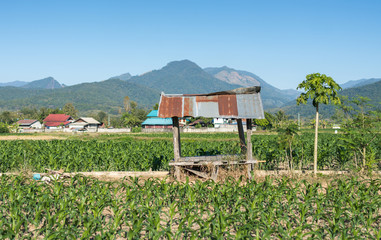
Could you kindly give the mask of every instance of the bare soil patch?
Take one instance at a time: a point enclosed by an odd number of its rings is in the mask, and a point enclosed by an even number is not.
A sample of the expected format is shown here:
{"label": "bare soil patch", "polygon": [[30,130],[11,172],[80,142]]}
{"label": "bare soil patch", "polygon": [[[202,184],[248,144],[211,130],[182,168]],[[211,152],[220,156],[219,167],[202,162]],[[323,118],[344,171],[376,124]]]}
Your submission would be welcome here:
{"label": "bare soil patch", "polygon": [[5,136],[0,136],[0,140],[53,140],[60,139],[58,140],[66,139],[66,137],[61,136],[43,135],[7,135]]}

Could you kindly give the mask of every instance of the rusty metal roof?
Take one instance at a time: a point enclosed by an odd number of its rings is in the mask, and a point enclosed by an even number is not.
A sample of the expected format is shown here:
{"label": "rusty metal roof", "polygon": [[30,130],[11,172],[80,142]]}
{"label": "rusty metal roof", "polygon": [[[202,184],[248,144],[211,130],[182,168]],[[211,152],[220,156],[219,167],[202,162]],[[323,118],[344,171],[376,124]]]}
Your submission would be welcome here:
{"label": "rusty metal roof", "polygon": [[254,87],[244,88],[240,88],[228,91],[218,92],[206,94],[166,94],[162,93],[161,95],[158,113],[158,117],[162,118],[177,117],[211,117],[222,118],[263,119],[264,117],[263,109],[260,94],[260,87],[256,86]]}

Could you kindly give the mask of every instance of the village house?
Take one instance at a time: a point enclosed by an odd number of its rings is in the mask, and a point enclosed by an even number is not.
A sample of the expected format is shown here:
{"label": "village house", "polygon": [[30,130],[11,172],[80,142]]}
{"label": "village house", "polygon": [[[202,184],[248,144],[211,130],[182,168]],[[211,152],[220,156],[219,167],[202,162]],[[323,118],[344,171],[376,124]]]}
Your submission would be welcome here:
{"label": "village house", "polygon": [[229,119],[223,118],[213,118],[213,121],[214,127],[218,128],[219,127],[222,125],[230,124],[229,123]]}
{"label": "village house", "polygon": [[64,127],[68,127],[69,124],[74,120],[70,115],[62,114],[49,114],[43,121],[46,129],[56,129]]}
{"label": "village house", "polygon": [[99,127],[102,125],[102,124],[93,118],[89,117],[81,117],[70,124],[69,127],[70,129],[80,131],[84,131],[97,132]]}
{"label": "village house", "polygon": [[25,119],[23,120],[19,120],[17,123],[20,129],[40,129],[42,128],[42,124],[37,120],[31,119]]}

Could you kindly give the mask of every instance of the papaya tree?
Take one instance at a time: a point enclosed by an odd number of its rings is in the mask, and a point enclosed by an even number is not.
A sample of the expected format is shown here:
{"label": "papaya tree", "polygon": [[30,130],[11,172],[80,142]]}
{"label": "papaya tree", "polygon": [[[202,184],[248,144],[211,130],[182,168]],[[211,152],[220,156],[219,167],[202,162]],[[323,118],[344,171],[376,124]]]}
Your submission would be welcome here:
{"label": "papaya tree", "polygon": [[297,105],[301,104],[306,104],[309,98],[312,100],[312,103],[316,110],[315,123],[315,130],[314,153],[314,173],[316,176],[317,170],[317,159],[318,137],[319,113],[319,104],[331,104],[340,105],[341,103],[338,93],[337,93],[341,88],[332,78],[324,74],[316,73],[306,75],[306,79],[298,85],[297,89],[301,89],[305,91],[297,98]]}

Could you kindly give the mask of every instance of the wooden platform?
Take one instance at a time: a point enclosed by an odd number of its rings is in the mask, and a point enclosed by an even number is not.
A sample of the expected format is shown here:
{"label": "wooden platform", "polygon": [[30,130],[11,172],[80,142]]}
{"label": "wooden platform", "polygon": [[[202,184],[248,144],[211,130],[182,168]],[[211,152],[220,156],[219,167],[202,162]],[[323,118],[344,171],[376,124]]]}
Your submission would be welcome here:
{"label": "wooden platform", "polygon": [[[181,169],[192,173],[198,176],[203,178],[217,180],[219,169],[220,166],[239,165],[247,165],[247,173],[249,178],[251,179],[251,173],[252,169],[254,163],[265,162],[254,159],[247,160],[242,158],[246,157],[246,155],[218,155],[214,156],[209,156],[187,157],[180,157],[177,161],[173,160],[168,164],[176,169],[174,174],[177,179],[180,179]],[[211,166],[212,168],[210,173],[203,171],[196,170],[192,167],[198,167],[200,166]]]}
{"label": "wooden platform", "polygon": [[248,164],[253,164],[258,163],[258,161],[253,159],[251,160],[241,159],[240,160],[238,155],[218,155],[214,156],[209,156],[187,157],[182,157],[177,161],[173,160],[168,164],[171,166],[193,166],[212,165],[216,166],[225,165]]}

